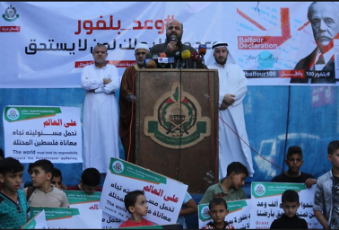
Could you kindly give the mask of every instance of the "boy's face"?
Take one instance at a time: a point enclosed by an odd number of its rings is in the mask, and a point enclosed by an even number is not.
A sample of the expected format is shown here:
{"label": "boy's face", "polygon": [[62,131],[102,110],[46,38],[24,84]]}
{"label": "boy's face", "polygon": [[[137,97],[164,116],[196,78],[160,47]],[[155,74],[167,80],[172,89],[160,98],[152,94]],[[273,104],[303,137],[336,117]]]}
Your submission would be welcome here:
{"label": "boy's face", "polygon": [[22,184],[22,179],[23,171],[14,173],[10,172],[4,174],[6,175],[0,174],[0,180],[3,185],[3,187],[5,187],[9,190],[13,192],[16,192],[20,187],[21,182]]}
{"label": "boy's face", "polygon": [[32,178],[32,183],[34,187],[39,187],[43,185],[46,181],[50,181],[52,177],[52,173],[47,173],[40,167],[33,167],[32,169],[31,180]]}
{"label": "boy's face", "polygon": [[80,180],[81,187],[84,192],[90,195],[94,193],[98,187],[99,186],[90,186],[86,185]]}
{"label": "boy's face", "polygon": [[288,167],[289,167],[289,171],[292,172],[296,173],[299,172],[300,169],[303,164],[304,163],[303,158],[301,154],[295,153],[297,154],[291,154],[285,161]]}
{"label": "boy's face", "polygon": [[147,215],[148,207],[146,199],[147,198],[143,195],[139,195],[137,198],[137,200],[134,206],[130,206],[129,208],[131,212],[137,214],[141,216],[145,216]]}
{"label": "boy's face", "polygon": [[246,174],[245,173],[241,173],[237,174],[233,172],[231,175],[232,180],[233,184],[233,187],[237,190],[244,186],[246,177]]}
{"label": "boy's face", "polygon": [[333,168],[337,170],[339,170],[339,149],[337,149],[332,155],[328,154],[328,159],[331,163]]}
{"label": "boy's face", "polygon": [[218,204],[220,205],[212,205],[210,211],[209,209],[209,214],[210,216],[213,220],[215,224],[220,224],[224,222],[225,218],[229,212],[223,204]]}
{"label": "boy's face", "polygon": [[54,176],[51,181],[51,184],[55,187],[61,190],[62,190],[62,184],[61,177],[56,177]]}
{"label": "boy's face", "polygon": [[300,206],[300,203],[298,202],[288,202],[286,201],[282,203],[280,207],[284,210],[285,215],[286,215],[291,218],[292,217],[296,214],[297,211]]}

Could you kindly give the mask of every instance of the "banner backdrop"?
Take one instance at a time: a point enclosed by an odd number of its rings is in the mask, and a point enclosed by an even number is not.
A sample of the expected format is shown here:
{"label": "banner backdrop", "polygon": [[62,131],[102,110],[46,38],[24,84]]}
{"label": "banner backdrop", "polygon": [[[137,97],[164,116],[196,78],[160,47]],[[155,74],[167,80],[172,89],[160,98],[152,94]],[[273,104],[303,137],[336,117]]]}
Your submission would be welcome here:
{"label": "banner backdrop", "polygon": [[[310,22],[307,17],[308,8],[311,2],[66,2],[0,2],[0,11],[2,15],[0,21],[0,40],[3,45],[0,60],[3,67],[0,76],[0,88],[75,88],[80,87],[80,76],[81,68],[88,64],[93,63],[91,52],[97,43],[103,43],[107,45],[109,54],[107,60],[118,67],[121,76],[126,67],[135,64],[134,49],[135,45],[140,42],[147,42],[150,47],[165,41],[166,35],[166,23],[173,18],[182,22],[184,26],[182,42],[197,49],[200,43],[207,45],[206,64],[214,63],[211,47],[217,41],[226,41],[230,52],[236,61],[243,69],[249,79],[249,85],[273,85],[290,84],[290,78],[315,77],[334,78],[334,49],[330,49],[327,59],[331,59],[331,71],[320,68],[314,71],[300,70],[294,70],[298,62],[313,52],[317,47]],[[333,12],[328,12],[328,18],[332,17]]]}
{"label": "banner backdrop", "polygon": [[23,163],[32,163],[38,160],[45,159],[58,163],[82,163],[82,130],[80,118],[80,108],[74,107],[60,107],[38,106],[22,106],[14,105],[12,106],[6,106],[3,113],[4,135],[6,157],[12,157]]}

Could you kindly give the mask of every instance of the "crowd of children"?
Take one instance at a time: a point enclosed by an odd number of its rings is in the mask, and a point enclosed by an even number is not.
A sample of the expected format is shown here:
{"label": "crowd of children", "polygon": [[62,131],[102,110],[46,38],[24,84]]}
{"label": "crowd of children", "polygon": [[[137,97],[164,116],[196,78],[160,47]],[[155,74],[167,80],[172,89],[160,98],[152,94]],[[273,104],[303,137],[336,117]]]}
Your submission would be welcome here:
{"label": "crowd of children", "polygon": [[[97,169],[89,168],[83,171],[79,184],[67,187],[62,181],[61,171],[53,166],[53,163],[47,160],[39,160],[30,164],[28,170],[32,180],[23,184],[22,180],[24,167],[18,160],[10,157],[4,158],[3,150],[0,150],[0,229],[9,228],[19,228],[28,221],[29,206],[48,207],[70,207],[64,190],[82,190],[88,194],[92,194],[96,191],[102,191],[100,184],[101,175]],[[287,171],[273,178],[272,182],[304,183],[309,188],[316,184],[313,209],[315,217],[324,228],[339,229],[339,141],[331,141],[328,146],[327,159],[332,163],[332,168],[317,180],[310,174],[302,173],[300,169],[303,163],[303,156],[301,148],[297,146],[291,146],[288,150],[285,161],[288,167]],[[226,201],[246,199],[247,197],[243,189],[246,177],[248,177],[248,170],[244,165],[238,162],[234,162],[227,166],[227,176],[218,183],[209,187],[206,191],[199,204],[209,204],[209,214],[212,219],[203,229],[233,229],[235,228],[224,219],[229,212]],[[292,190],[286,190],[282,195],[281,207],[285,214],[272,222],[271,229],[289,228],[296,229],[308,229],[307,222],[295,214],[300,206],[298,193]],[[124,200],[126,208],[132,217],[119,226],[126,227],[149,226],[155,224],[143,218],[147,215],[148,207],[145,195],[141,189],[127,193]],[[182,208],[179,214],[178,223],[186,227],[183,216],[198,213],[197,205],[189,193],[186,193]]]}

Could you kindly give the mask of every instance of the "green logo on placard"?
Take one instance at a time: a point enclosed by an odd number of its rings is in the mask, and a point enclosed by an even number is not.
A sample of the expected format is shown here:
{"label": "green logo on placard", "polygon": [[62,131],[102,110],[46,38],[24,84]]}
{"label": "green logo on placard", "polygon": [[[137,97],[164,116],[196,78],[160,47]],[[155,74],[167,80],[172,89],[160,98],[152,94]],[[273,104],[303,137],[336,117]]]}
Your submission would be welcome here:
{"label": "green logo on placard", "polygon": [[15,21],[18,17],[19,19],[19,14],[16,13],[16,8],[11,5],[9,6],[11,7],[7,7],[5,11],[5,15],[4,13],[2,17],[7,21]]}
{"label": "green logo on placard", "polygon": [[193,146],[202,141],[205,137],[209,136],[211,131],[210,118],[201,116],[201,107],[197,100],[190,94],[184,91],[183,92],[183,87],[178,81],[172,84],[172,90],[166,93],[159,98],[155,104],[154,109],[154,115],[145,117],[145,125],[144,134],[151,137],[151,139],[160,145],[169,148],[185,148]]}
{"label": "green logo on placard", "polygon": [[110,170],[112,174],[114,174],[131,178],[133,178],[144,181],[148,181],[152,183],[163,184],[167,184],[167,178],[161,175],[145,169],[141,167],[131,163],[121,160],[115,158],[111,158],[110,166]]}
{"label": "green logo on placard", "polygon": [[5,119],[6,121],[11,122],[23,120],[34,119],[45,117],[55,116],[56,114],[61,113],[61,109],[58,107],[18,107],[12,106],[14,107],[7,106],[4,111]]}

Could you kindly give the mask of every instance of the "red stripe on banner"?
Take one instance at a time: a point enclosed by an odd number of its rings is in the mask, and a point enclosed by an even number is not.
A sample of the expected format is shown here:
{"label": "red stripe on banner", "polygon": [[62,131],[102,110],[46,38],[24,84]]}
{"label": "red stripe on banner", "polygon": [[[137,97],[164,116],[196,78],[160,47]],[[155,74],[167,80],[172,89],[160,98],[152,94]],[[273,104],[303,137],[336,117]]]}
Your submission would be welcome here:
{"label": "red stripe on banner", "polygon": [[298,78],[303,79],[305,78],[305,74],[304,70],[279,70],[279,77],[282,78]]}
{"label": "red stripe on banner", "polygon": [[238,36],[238,49],[243,50],[253,50],[276,49],[286,41],[290,39],[291,37],[290,22],[289,9],[287,8],[281,8],[280,12],[281,16],[281,36]]}
{"label": "red stripe on banner", "polygon": [[0,28],[0,32],[20,32],[20,26],[1,26]]}
{"label": "red stripe on banner", "polygon": [[252,19],[244,13],[237,8],[237,13],[239,14],[244,18],[256,26],[260,29],[264,31],[266,31],[266,29],[258,23]]}
{"label": "red stripe on banner", "polygon": [[[136,64],[136,61],[128,60],[114,61],[108,60],[107,63],[114,65],[118,68],[126,68],[128,67]],[[88,65],[94,64],[94,61],[78,61],[76,62],[75,63],[75,68],[82,68]]]}

